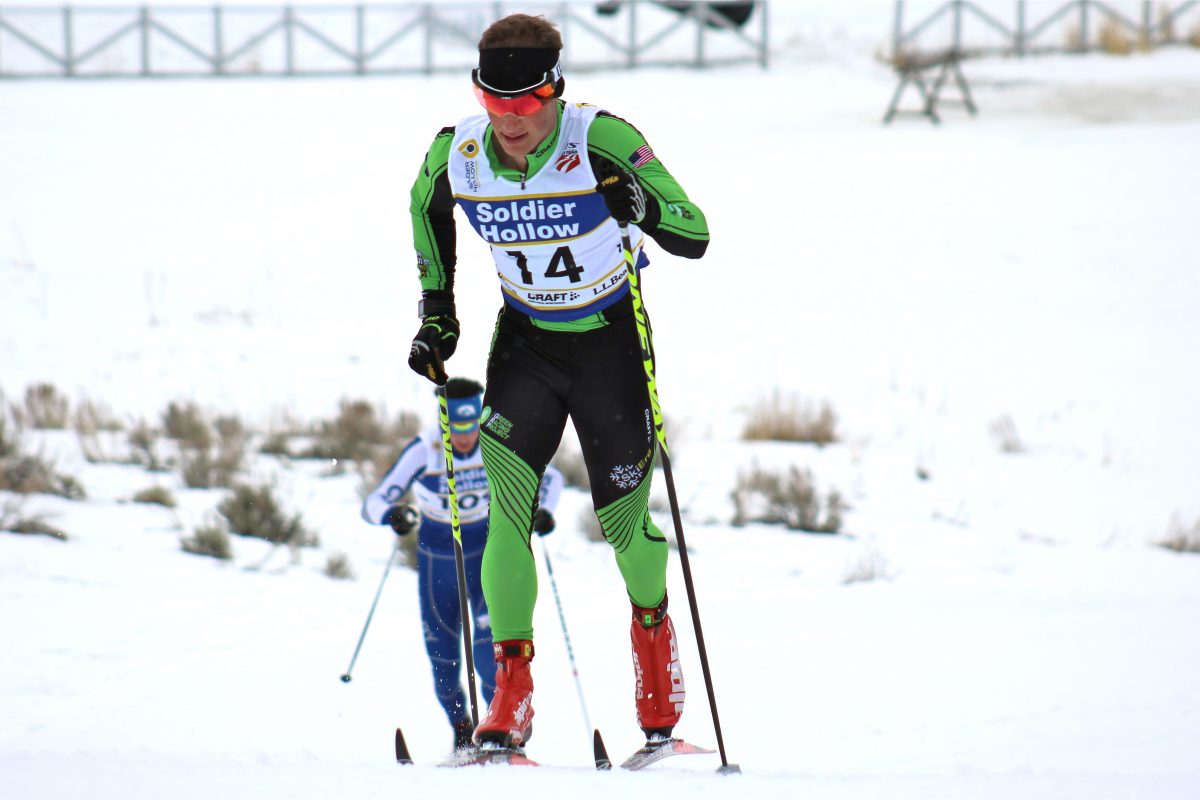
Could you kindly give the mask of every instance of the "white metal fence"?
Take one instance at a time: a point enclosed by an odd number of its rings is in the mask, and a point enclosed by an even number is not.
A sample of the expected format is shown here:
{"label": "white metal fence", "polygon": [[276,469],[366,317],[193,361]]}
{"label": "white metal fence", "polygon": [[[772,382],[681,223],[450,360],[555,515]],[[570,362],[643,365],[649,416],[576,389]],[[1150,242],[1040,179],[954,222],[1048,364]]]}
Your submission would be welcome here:
{"label": "white metal fence", "polygon": [[628,0],[620,2],[503,3],[434,2],[381,5],[329,5],[165,7],[34,7],[0,6],[0,78],[63,78],[222,76],[288,76],[425,73],[466,70],[477,63],[477,42],[486,25],[512,11],[544,14],[558,25],[564,37],[564,66],[575,71],[665,65],[705,68],[732,63],[768,63],[767,0],[747,2],[663,2]]}
{"label": "white metal fence", "polygon": [[1189,31],[1200,31],[1200,0],[1183,0],[1167,3],[1156,0],[1062,0],[1053,3],[1048,0],[947,0],[913,22],[909,18],[911,7],[931,5],[895,0],[893,32],[893,55],[916,52],[951,51],[964,55],[1023,55],[1050,52],[1084,52],[1102,47],[1103,29],[1115,30],[1141,47],[1184,42],[1190,35]]}

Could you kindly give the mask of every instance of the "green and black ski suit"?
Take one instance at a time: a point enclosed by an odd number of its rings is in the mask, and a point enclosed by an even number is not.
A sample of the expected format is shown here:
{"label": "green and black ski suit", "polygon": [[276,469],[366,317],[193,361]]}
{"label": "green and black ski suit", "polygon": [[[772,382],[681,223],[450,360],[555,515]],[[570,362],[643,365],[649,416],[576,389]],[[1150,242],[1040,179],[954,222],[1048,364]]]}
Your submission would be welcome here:
{"label": "green and black ski suit", "polygon": [[491,246],[504,301],[496,323],[487,369],[480,434],[491,496],[488,539],[481,574],[495,641],[530,638],[538,582],[529,537],[542,473],[558,447],[568,416],[575,426],[589,474],[593,501],[607,540],[611,543],[631,601],[640,607],[655,608],[665,595],[667,548],[664,536],[649,518],[648,498],[656,443],[639,338],[635,325],[617,225],[595,188],[597,168],[604,159],[634,174],[647,196],[647,212],[640,224],[628,227],[640,267],[649,262],[641,250],[647,234],[670,254],[699,259],[708,244],[707,221],[632,125],[595,107],[558,101],[558,126],[529,156],[524,174],[500,164],[486,115],[469,118],[436,136],[411,192],[411,211],[423,295],[453,301],[456,256],[453,211],[457,202],[477,233]]}

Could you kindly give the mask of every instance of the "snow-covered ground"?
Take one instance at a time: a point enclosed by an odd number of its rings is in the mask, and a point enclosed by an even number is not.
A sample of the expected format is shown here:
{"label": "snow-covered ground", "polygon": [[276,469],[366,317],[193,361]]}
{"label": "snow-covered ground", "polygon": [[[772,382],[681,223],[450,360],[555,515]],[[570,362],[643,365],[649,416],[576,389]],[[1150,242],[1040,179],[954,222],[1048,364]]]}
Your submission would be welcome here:
{"label": "snow-covered ground", "polygon": [[[714,243],[700,263],[656,253],[644,280],[660,357],[660,385],[728,755],[746,774],[718,781],[715,757],[676,759],[641,775],[589,773],[589,746],[547,579],[537,613],[537,732],[530,754],[559,769],[450,772],[391,764],[391,729],[403,724],[418,763],[445,755],[450,733],[430,692],[411,570],[392,570],[351,684],[340,683],[385,564],[391,535],[358,520],[355,477],[326,477],[325,464],[257,459],[251,467],[321,534],[321,548],[252,572],[266,545],[238,538],[231,565],[183,554],[178,543],[224,496],[125,466],[86,464],[71,433],[35,433],[30,440],[89,490],[82,503],[35,496],[25,510],[50,513],[71,541],[0,535],[0,798],[374,797],[467,791],[606,798],[622,792],[700,797],[1199,797],[1200,558],[1153,547],[1172,519],[1200,519],[1199,324],[1200,51],[967,62],[979,116],[947,107],[941,128],[911,118],[880,126],[895,78],[871,56],[887,42],[891,3],[777,3],[773,68],[572,75],[567,96],[604,105],[634,121],[709,216]],[[170,400],[187,399],[262,427],[285,416],[330,417],[344,396],[433,415],[431,392],[404,367],[417,296],[407,210],[407,189],[433,133],[475,109],[461,77],[364,79],[0,84],[0,385],[11,402],[37,381],[153,421]],[[578,531],[585,496],[569,491],[549,545],[591,716],[616,755],[636,747],[624,598],[611,554]],[[850,502],[842,537],[816,537],[730,524],[735,475],[753,465],[804,467]],[[826,448],[739,441],[747,409],[775,390],[832,405],[843,440]],[[459,289],[464,339],[452,367],[481,374],[498,295],[484,247],[461,236]],[[677,560],[669,578],[691,695],[680,735],[715,744]],[[155,481],[177,491],[175,511],[126,502]],[[320,570],[328,553],[348,553],[357,581],[330,581]],[[864,557],[885,565],[886,579],[844,585],[845,574]],[[994,431],[1006,425],[1024,451],[1003,453]]]}

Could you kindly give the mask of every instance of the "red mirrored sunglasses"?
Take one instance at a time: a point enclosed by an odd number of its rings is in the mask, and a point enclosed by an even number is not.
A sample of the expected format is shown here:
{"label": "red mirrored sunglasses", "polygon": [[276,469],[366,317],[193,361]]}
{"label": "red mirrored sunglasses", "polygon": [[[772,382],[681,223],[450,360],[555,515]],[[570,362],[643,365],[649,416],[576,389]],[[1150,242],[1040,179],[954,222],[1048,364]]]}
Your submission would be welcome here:
{"label": "red mirrored sunglasses", "polygon": [[515,97],[500,97],[492,94],[477,86],[474,87],[475,95],[482,106],[488,111],[498,116],[510,114],[518,116],[526,116],[535,113],[544,107],[554,97],[555,89],[554,84],[545,84],[529,93]]}
{"label": "red mirrored sunglasses", "polygon": [[541,82],[535,85],[514,91],[504,91],[488,85],[481,78],[479,68],[472,71],[475,95],[480,103],[488,111],[498,116],[509,114],[520,116],[526,116],[537,112],[553,99],[556,93],[557,82],[562,76],[561,67],[556,64],[554,68],[546,73]]}

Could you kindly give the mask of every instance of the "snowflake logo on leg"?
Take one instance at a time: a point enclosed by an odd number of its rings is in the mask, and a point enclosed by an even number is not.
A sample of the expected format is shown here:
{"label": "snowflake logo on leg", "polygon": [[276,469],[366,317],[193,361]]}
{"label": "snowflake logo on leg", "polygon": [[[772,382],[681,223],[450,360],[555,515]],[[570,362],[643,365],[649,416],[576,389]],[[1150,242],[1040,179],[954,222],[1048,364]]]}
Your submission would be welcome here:
{"label": "snowflake logo on leg", "polygon": [[635,465],[619,465],[614,467],[610,473],[610,480],[618,487],[622,489],[630,489],[636,487],[642,476],[641,472]]}

